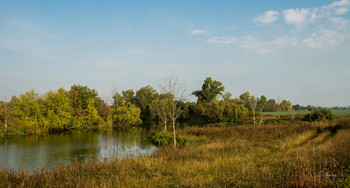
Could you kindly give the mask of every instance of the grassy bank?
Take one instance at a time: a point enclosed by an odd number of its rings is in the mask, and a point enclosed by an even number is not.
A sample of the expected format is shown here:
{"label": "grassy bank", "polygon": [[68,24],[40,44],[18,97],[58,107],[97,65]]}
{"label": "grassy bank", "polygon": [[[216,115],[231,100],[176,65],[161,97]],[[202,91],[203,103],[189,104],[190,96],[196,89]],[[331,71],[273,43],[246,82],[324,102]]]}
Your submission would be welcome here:
{"label": "grassy bank", "polygon": [[[263,112],[263,115],[267,115],[280,116],[293,114],[291,112],[287,111],[280,111],[278,112]],[[350,114],[350,110],[331,110],[332,113],[337,116],[349,116]],[[294,111],[294,115],[295,114],[305,115],[311,112],[307,110],[301,110],[299,111]]]}
{"label": "grassy bank", "polygon": [[5,169],[0,169],[0,187],[130,187],[175,187],[179,186],[190,187],[198,187],[202,186],[209,187],[217,186],[222,187],[261,187],[304,186],[309,187],[350,186],[350,119],[344,119],[336,123],[311,123],[280,125],[244,126],[217,128],[219,127],[188,127],[178,131],[180,135],[207,137],[204,141],[194,146],[185,146],[175,149],[168,147],[161,147],[154,156],[133,159],[115,160],[108,162],[91,162],[84,164],[78,163],[68,167],[59,167],[51,171],[43,169],[31,175],[24,171],[16,172]]}

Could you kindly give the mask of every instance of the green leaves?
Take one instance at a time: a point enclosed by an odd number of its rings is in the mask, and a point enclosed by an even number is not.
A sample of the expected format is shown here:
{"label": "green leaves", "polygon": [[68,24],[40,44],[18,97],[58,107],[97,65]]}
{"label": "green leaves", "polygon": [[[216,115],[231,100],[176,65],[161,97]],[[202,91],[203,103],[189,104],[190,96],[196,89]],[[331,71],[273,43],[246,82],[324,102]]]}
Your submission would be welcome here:
{"label": "green leaves", "polygon": [[134,105],[130,103],[123,102],[121,106],[118,107],[115,111],[113,115],[113,123],[118,126],[127,126],[140,124],[142,122],[140,118],[140,116],[141,110]]}

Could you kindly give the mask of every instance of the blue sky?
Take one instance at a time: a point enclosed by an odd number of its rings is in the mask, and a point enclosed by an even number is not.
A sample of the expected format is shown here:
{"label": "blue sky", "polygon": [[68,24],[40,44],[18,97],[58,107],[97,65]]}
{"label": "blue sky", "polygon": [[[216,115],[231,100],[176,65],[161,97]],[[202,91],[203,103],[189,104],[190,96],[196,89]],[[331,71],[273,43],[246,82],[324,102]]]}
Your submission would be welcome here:
{"label": "blue sky", "polygon": [[75,83],[88,86],[97,90],[104,99],[110,98],[113,88],[120,90],[132,89],[136,90],[143,86],[150,85],[157,89],[159,80],[172,74],[178,75],[179,79],[187,88],[188,92],[200,89],[204,79],[209,76],[222,82],[235,98],[246,91],[257,96],[264,94],[267,98],[288,99],[294,104],[325,106],[350,106],[350,0],[306,0],[283,1],[278,0],[258,1],[131,1],[32,1],[0,0],[0,93],[1,99],[22,93],[33,88],[41,93],[61,87],[68,89]]}

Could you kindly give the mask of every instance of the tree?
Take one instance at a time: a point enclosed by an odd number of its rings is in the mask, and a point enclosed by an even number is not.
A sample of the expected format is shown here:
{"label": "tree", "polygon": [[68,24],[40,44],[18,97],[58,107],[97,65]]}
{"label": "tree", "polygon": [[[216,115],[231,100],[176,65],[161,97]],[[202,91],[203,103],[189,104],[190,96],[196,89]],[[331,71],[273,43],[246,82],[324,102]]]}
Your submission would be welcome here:
{"label": "tree", "polygon": [[116,109],[113,115],[113,122],[115,125],[124,126],[136,125],[142,122],[140,118],[140,116],[141,110],[134,105],[129,102],[127,102],[123,101],[121,105]]}
{"label": "tree", "polygon": [[246,106],[245,107],[249,109],[250,112],[252,110],[251,107],[250,101],[251,97],[249,92],[248,91],[244,93],[239,96],[239,98],[241,102],[242,103]]}
{"label": "tree", "polygon": [[171,96],[170,105],[168,109],[167,110],[170,116],[170,118],[172,122],[173,132],[174,148],[176,148],[176,126],[175,128],[176,121],[181,114],[186,110],[188,103],[186,103],[187,99],[187,97],[185,94],[185,87],[178,84],[178,78],[173,75],[169,77],[164,79],[160,86],[161,95],[162,94],[168,94]]}
{"label": "tree", "polygon": [[85,125],[89,127],[90,128],[96,128],[98,119],[98,112],[96,108],[95,107],[95,100],[93,98],[89,98],[88,101],[87,107],[85,111],[85,118],[84,116],[85,121]]}
{"label": "tree", "polygon": [[231,100],[232,94],[228,91],[226,92],[222,95],[222,97],[224,102],[227,102]]}
{"label": "tree", "polygon": [[305,121],[330,121],[335,119],[335,115],[329,110],[325,109],[321,108],[323,109],[316,109],[314,110],[310,113],[305,115],[303,119]]}
{"label": "tree", "polygon": [[72,106],[74,110],[75,115],[78,116],[83,116],[83,113],[85,109],[87,109],[89,99],[92,98],[94,99],[94,105],[98,112],[100,114],[103,102],[103,101],[98,95],[97,91],[95,89],[91,89],[86,86],[76,85],[74,84],[71,88],[69,92],[69,98],[70,96]]}
{"label": "tree", "polygon": [[223,118],[223,114],[225,107],[225,103],[222,101],[216,100],[218,99],[213,99],[206,105],[206,109],[205,113],[206,115],[209,119],[209,121],[216,122],[221,122]]}
{"label": "tree", "polygon": [[281,111],[290,111],[292,108],[291,102],[286,100],[283,100],[281,104],[280,103],[280,107]]}
{"label": "tree", "polygon": [[171,108],[172,96],[161,94],[158,99],[153,100],[151,104],[150,103],[150,108],[151,116],[155,118],[157,118],[164,123],[164,130],[167,130],[167,123],[170,118],[169,110],[167,109]]}
{"label": "tree", "polygon": [[135,92],[131,89],[129,90],[122,91],[122,97],[121,99],[127,103],[135,104]]}
{"label": "tree", "polygon": [[200,90],[194,91],[192,94],[198,97],[198,102],[202,102],[207,103],[214,99],[218,95],[222,95],[222,93],[225,89],[221,82],[214,80],[213,81],[211,77],[207,77],[202,86],[202,89]]}
{"label": "tree", "polygon": [[236,123],[243,119],[246,115],[248,113],[248,109],[242,104],[237,101],[239,100],[232,100],[234,101],[227,102],[225,105],[224,114],[224,118],[225,116],[226,121],[232,122],[236,122]]}
{"label": "tree", "polygon": [[141,109],[141,114],[143,118],[149,117],[150,115],[149,106],[152,102],[153,100],[157,98],[158,94],[155,89],[154,89],[150,86],[145,86],[136,91],[135,102],[136,106]]}
{"label": "tree", "polygon": [[42,98],[34,90],[30,90],[32,91],[29,91],[24,94],[22,94],[18,97],[14,96],[11,101],[13,104],[12,114],[17,117],[22,125],[31,128],[32,132],[38,130],[41,126],[45,125],[45,120],[43,115],[45,110],[44,107]]}
{"label": "tree", "polygon": [[254,96],[251,96],[250,100],[249,101],[249,105],[251,109],[253,115],[253,119],[254,125],[256,124],[255,113],[258,101]]}
{"label": "tree", "polygon": [[269,99],[267,102],[266,106],[263,111],[268,112],[276,112],[277,110],[277,106],[278,106],[275,100],[273,99]]}
{"label": "tree", "polygon": [[260,126],[262,123],[262,113],[267,104],[267,98],[263,95],[259,98],[261,99],[258,99],[257,109],[260,111]]}
{"label": "tree", "polygon": [[61,88],[56,91],[58,92],[51,91],[47,92],[44,97],[43,103],[45,107],[45,109],[44,114],[46,118],[46,122],[45,127],[49,128],[50,129],[57,129],[55,130],[69,128],[71,121],[73,109],[70,105],[70,100],[66,92],[63,88]]}

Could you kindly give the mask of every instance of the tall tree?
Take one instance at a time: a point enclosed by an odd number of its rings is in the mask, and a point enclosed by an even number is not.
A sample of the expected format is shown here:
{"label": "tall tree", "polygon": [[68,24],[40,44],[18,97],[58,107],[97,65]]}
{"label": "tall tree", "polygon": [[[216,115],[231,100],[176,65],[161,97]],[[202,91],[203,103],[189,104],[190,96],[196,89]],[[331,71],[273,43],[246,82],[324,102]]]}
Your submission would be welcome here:
{"label": "tall tree", "polygon": [[216,122],[221,122],[223,118],[223,114],[225,107],[225,103],[222,101],[216,100],[218,99],[213,99],[213,100],[209,102],[206,106],[206,110],[205,113],[206,115],[209,119],[209,121]]}
{"label": "tall tree", "polygon": [[93,128],[93,129],[97,128],[98,114],[98,112],[96,108],[95,107],[95,102],[94,98],[89,98],[87,102],[87,108],[85,110],[85,118],[84,116],[85,122],[85,126],[87,126],[89,128]]}
{"label": "tall tree", "polygon": [[186,102],[188,97],[185,93],[186,90],[184,86],[180,86],[178,83],[178,78],[173,75],[169,77],[164,79],[160,86],[160,90],[162,94],[168,94],[173,97],[171,99],[169,108],[167,110],[170,116],[171,122],[172,120],[173,134],[173,138],[174,148],[176,148],[176,127],[175,125],[178,118],[182,113],[186,110],[188,103]]}
{"label": "tall tree", "polygon": [[150,115],[149,106],[153,100],[157,98],[158,94],[157,91],[150,86],[145,86],[136,91],[135,102],[136,102],[136,106],[141,109],[141,112],[142,118],[148,118]]}
{"label": "tall tree", "polygon": [[44,113],[46,117],[46,123],[45,127],[49,128],[50,129],[56,129],[56,130],[69,128],[71,121],[73,109],[70,105],[70,100],[66,92],[63,88],[61,88],[56,91],[58,92],[51,91],[47,92],[44,96],[44,101],[43,103],[45,107],[45,109]]}
{"label": "tall tree", "polygon": [[211,77],[207,77],[202,86],[202,89],[200,90],[194,91],[192,94],[198,97],[198,102],[202,102],[207,103],[214,99],[218,95],[222,95],[222,93],[225,89],[221,82],[214,80],[213,81]]}
{"label": "tall tree", "polygon": [[267,98],[263,95],[259,98],[261,99],[258,99],[257,109],[260,111],[260,126],[262,123],[262,113],[267,104]]}
{"label": "tall tree", "polygon": [[256,122],[255,114],[258,101],[254,96],[251,96],[249,101],[249,105],[251,109],[253,117],[253,122],[255,126]]}
{"label": "tall tree", "polygon": [[140,118],[140,116],[141,110],[134,105],[129,102],[127,102],[123,101],[121,105],[116,109],[113,115],[113,121],[115,125],[122,126],[136,125],[142,122]]}
{"label": "tall tree", "polygon": [[163,122],[164,126],[164,130],[167,130],[167,122],[169,121],[170,117],[169,110],[167,110],[171,107],[172,101],[172,96],[161,94],[158,98],[158,99],[153,100],[151,104],[150,103],[150,108],[151,116],[158,119]]}

